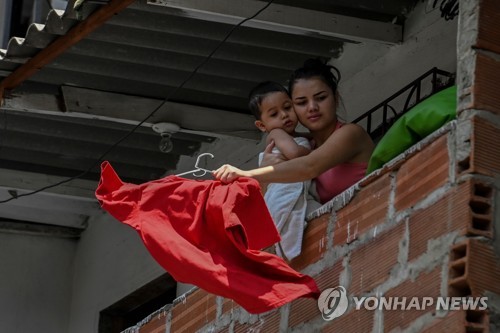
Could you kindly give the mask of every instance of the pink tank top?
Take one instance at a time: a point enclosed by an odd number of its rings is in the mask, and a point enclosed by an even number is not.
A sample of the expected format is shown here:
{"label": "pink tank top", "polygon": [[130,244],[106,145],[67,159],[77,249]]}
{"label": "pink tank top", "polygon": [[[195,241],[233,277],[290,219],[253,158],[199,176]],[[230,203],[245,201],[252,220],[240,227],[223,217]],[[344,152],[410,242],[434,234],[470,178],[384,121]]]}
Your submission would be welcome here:
{"label": "pink tank top", "polygon": [[[365,176],[368,163],[366,162],[360,162],[358,163],[346,163],[340,164],[326,171],[317,177],[315,178],[316,184],[316,189],[321,203],[325,203],[348,188],[353,185]],[[338,121],[337,123],[336,130],[344,125]]]}

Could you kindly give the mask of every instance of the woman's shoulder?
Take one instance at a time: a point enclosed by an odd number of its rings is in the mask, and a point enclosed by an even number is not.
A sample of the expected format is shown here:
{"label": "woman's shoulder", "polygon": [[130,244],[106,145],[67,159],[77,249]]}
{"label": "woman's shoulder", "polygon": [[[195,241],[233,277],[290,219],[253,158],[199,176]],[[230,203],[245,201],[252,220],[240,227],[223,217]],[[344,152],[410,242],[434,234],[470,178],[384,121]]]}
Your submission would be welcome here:
{"label": "woman's shoulder", "polygon": [[339,126],[338,130],[360,131],[366,133],[366,130],[360,125],[356,123],[352,123],[344,122]]}
{"label": "woman's shoulder", "polygon": [[343,123],[333,132],[331,136],[342,136],[347,138],[359,140],[360,139],[367,139],[371,141],[370,137],[364,128],[358,124],[352,123]]}
{"label": "woman's shoulder", "polygon": [[332,134],[330,138],[338,144],[338,143],[349,146],[351,150],[357,151],[353,157],[352,163],[353,162],[365,161],[369,159],[374,148],[374,144],[370,136],[365,129],[361,126],[357,124],[353,123],[345,123],[334,132]]}

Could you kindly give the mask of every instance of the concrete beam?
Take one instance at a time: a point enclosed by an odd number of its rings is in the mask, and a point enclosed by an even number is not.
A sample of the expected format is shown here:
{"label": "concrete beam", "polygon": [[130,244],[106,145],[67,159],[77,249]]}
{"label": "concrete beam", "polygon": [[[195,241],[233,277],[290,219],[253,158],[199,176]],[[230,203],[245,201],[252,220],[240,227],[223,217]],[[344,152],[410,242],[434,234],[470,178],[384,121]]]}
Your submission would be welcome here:
{"label": "concrete beam", "polygon": [[[40,192],[35,194],[17,199],[1,204],[0,218],[62,226],[82,229],[86,227],[86,222],[89,216],[100,213],[100,207],[96,199],[77,197],[63,196],[46,192]],[[27,192],[28,191],[8,187],[0,186],[0,198],[16,197],[16,196]]]}
{"label": "concrete beam", "polygon": [[[37,94],[26,92],[17,92],[4,99],[3,109],[9,111],[24,111],[44,115],[77,118],[81,119],[110,121],[130,125],[136,125],[161,104],[162,100],[155,99],[67,86],[63,86],[62,91],[64,98],[64,107],[59,103],[54,95],[41,93]],[[184,134],[186,140],[209,141],[202,137],[228,139],[238,138],[255,142],[261,140],[261,133],[255,128],[253,116],[211,108],[166,101],[155,114],[141,125],[145,128],[150,128],[154,123],[163,122],[175,122],[182,128],[180,133],[173,136],[182,139]]]}
{"label": "concrete beam", "polygon": [[1,219],[0,217],[0,233],[19,234],[25,235],[42,236],[64,238],[79,238],[83,230],[81,229],[68,227],[48,225],[35,223],[23,222],[13,220]]}
{"label": "concrete beam", "polygon": [[[166,102],[142,125],[149,126],[158,122],[174,122],[182,128],[181,132],[220,138],[227,138],[236,137],[256,141],[260,140],[261,135],[254,125],[254,120],[251,115],[225,111],[211,108],[171,102]],[[120,119],[135,122],[141,121],[161,104],[162,100],[106,92],[66,86],[62,87],[67,113],[89,114],[93,117],[102,117],[107,120]]]}
{"label": "concrete beam", "polygon": [[[0,183],[4,188],[13,189],[19,189],[27,191],[35,190],[51,184],[57,183],[68,178],[65,177],[29,172],[6,169],[0,169]],[[94,200],[95,198],[94,192],[97,186],[97,182],[88,180],[78,179],[74,179],[74,180],[46,190],[44,193],[52,193],[57,195],[75,197],[79,197],[83,200]],[[4,191],[0,200],[7,199],[11,197],[10,193],[6,196]]]}
{"label": "concrete beam", "polygon": [[[261,29],[281,32],[298,35],[317,35],[352,41],[362,42],[367,41],[395,44],[402,42],[403,34],[402,26],[395,24],[339,15],[277,4],[272,4],[255,18],[242,25]],[[183,10],[186,17],[231,24],[235,24],[243,19],[253,15],[264,6],[264,2],[245,0],[148,0],[148,4],[165,6]]]}

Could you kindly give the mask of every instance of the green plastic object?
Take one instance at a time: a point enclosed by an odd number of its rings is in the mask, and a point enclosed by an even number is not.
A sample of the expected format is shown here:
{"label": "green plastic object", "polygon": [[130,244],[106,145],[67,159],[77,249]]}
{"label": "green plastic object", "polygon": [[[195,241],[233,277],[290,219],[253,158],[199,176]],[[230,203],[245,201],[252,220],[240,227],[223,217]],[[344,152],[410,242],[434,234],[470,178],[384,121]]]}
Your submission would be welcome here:
{"label": "green plastic object", "polygon": [[367,174],[375,170],[380,168],[385,164],[448,122],[456,118],[457,99],[456,94],[457,89],[456,86],[451,86],[427,98],[412,108],[394,123],[378,143],[373,152],[368,165]]}

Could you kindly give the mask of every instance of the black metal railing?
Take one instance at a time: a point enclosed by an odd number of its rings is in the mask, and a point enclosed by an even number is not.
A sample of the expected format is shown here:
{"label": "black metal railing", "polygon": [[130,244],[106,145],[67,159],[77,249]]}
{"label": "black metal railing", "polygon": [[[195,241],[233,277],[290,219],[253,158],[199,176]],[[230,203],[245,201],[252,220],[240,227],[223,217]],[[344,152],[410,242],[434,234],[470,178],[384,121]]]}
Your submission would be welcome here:
{"label": "black metal railing", "polygon": [[[434,67],[404,87],[394,94],[351,122],[356,123],[361,123],[367,121],[363,125],[374,141],[376,141],[384,135],[392,124],[415,105],[422,101],[426,98],[450,86],[455,83],[455,74]],[[430,92],[422,95],[422,84],[430,80]],[[395,107],[390,105],[398,100],[401,105],[401,100],[406,92],[406,99],[402,107]],[[374,118],[380,118],[380,112],[382,112],[381,119],[377,119],[377,123],[374,127]]]}

